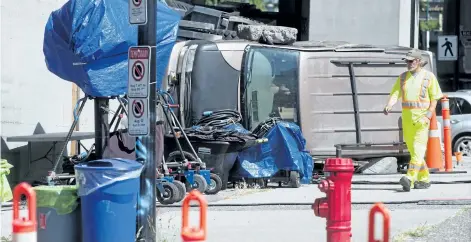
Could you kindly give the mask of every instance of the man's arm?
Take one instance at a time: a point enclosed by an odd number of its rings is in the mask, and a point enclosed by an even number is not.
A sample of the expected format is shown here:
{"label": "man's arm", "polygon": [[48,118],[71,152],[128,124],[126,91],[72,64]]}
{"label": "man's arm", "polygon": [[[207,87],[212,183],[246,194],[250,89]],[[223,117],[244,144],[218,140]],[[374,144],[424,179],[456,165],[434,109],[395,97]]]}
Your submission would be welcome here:
{"label": "man's arm", "polygon": [[432,100],[430,101],[430,105],[429,107],[426,115],[428,119],[431,119],[434,111],[435,111],[438,101],[439,100]]}
{"label": "man's arm", "polygon": [[390,93],[388,101],[383,111],[387,115],[395,104],[396,104],[399,98],[401,98],[402,94],[401,92],[400,77],[398,77]]}
{"label": "man's arm", "polygon": [[440,100],[443,96],[443,94],[440,87],[437,79],[433,73],[431,73],[429,74],[433,77],[430,79],[431,82],[428,89],[429,97],[431,101],[430,100],[430,105],[427,112],[427,118],[431,119],[433,113],[436,109],[436,107],[439,99]]}

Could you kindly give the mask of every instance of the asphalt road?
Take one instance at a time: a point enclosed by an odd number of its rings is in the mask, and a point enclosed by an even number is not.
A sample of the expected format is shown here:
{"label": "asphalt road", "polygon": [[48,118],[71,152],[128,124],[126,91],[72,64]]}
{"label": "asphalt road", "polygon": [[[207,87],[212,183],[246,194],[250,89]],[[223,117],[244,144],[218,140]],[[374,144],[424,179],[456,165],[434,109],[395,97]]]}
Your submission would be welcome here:
{"label": "asphalt road", "polygon": [[406,235],[403,241],[425,242],[464,242],[471,241],[471,208],[468,207],[461,210],[454,216],[449,218],[442,222],[438,224],[431,226],[427,226],[419,227],[412,229],[412,233],[406,233]]}

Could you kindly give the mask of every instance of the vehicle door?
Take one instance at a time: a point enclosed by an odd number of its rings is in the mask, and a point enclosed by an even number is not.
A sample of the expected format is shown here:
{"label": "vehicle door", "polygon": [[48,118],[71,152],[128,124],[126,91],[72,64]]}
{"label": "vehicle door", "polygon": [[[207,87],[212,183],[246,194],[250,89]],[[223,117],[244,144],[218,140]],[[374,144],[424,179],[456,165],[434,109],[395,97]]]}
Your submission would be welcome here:
{"label": "vehicle door", "polygon": [[[458,97],[449,97],[450,113],[450,120],[452,135],[452,139],[458,134],[462,132],[463,126],[464,121],[471,118],[471,106],[468,101],[462,98]],[[441,132],[443,138],[443,122],[442,109],[441,102],[439,102],[436,109],[437,119],[441,126]]]}
{"label": "vehicle door", "polygon": [[[471,131],[471,105],[469,101],[467,99],[459,97],[455,97],[455,101],[457,109],[457,115],[451,115],[451,119],[452,137],[460,133],[467,132]],[[455,132],[453,132],[453,129],[455,129]]]}

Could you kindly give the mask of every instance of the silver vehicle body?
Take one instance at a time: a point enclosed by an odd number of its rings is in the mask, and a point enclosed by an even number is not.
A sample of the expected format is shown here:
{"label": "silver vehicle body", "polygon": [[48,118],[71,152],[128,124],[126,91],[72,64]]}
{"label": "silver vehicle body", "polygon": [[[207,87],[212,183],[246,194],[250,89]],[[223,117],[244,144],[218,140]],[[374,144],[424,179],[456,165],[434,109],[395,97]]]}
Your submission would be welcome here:
{"label": "silver vehicle body", "polygon": [[[449,97],[451,120],[450,118],[451,127],[452,145],[453,151],[457,151],[461,152],[466,156],[471,156],[471,90],[461,90],[456,92],[443,93]],[[439,103],[436,110],[437,116],[437,120],[443,128],[443,123],[442,108],[440,103]]]}
{"label": "silver vehicle body", "polygon": [[[211,49],[220,53],[227,65],[239,74],[231,77],[239,89],[230,91],[237,93],[237,109],[244,115],[244,126],[252,130],[256,125],[270,116],[270,109],[274,109],[272,102],[275,98],[273,92],[280,92],[280,87],[272,87],[278,73],[294,73],[288,78],[295,79],[296,88],[286,93],[297,94],[288,106],[279,107],[278,115],[301,126],[310,153],[316,157],[328,157],[338,155],[340,150],[344,156],[374,157],[378,156],[407,154],[403,141],[401,129],[401,104],[396,105],[390,115],[385,116],[382,111],[390,91],[397,78],[406,68],[403,58],[410,48],[393,46],[370,46],[356,45],[343,42],[298,42],[291,46],[274,46],[239,40],[234,41],[211,41]],[[208,59],[205,64],[197,62],[195,56],[202,58],[199,50],[204,43],[188,41],[182,48],[173,50],[178,53],[179,59],[168,70],[175,70],[181,93],[186,93],[186,78],[196,69],[202,69],[206,72],[217,72],[217,63]],[[290,70],[276,71],[283,65],[285,53],[291,53],[297,61]],[[424,68],[435,73],[432,54],[424,50],[423,57],[428,63]],[[257,94],[257,121],[253,121],[254,113],[251,93]],[[186,95],[180,95],[180,104],[185,103]],[[180,113],[180,118],[185,121],[184,106]],[[277,57],[267,57],[266,53],[274,52]],[[246,79],[249,70],[251,80],[249,84]],[[266,73],[274,73],[271,79]],[[191,77],[191,82],[199,81]],[[258,100],[266,100],[263,105]],[[215,90],[211,90],[213,95]]]}

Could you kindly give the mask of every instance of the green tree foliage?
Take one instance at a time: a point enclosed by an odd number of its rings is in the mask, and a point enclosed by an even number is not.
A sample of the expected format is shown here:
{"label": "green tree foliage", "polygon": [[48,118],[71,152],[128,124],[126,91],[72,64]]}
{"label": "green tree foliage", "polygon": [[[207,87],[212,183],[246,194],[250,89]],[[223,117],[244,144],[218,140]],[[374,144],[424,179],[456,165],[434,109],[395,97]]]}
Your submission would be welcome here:
{"label": "green tree foliage", "polygon": [[256,8],[262,11],[265,11],[266,9],[265,5],[263,0],[250,0],[250,3],[256,6]]}
{"label": "green tree foliage", "polygon": [[429,21],[424,20],[420,20],[419,25],[420,23],[420,30],[425,31],[427,31],[438,30],[440,26],[439,25],[439,21],[437,20],[427,20]]}

